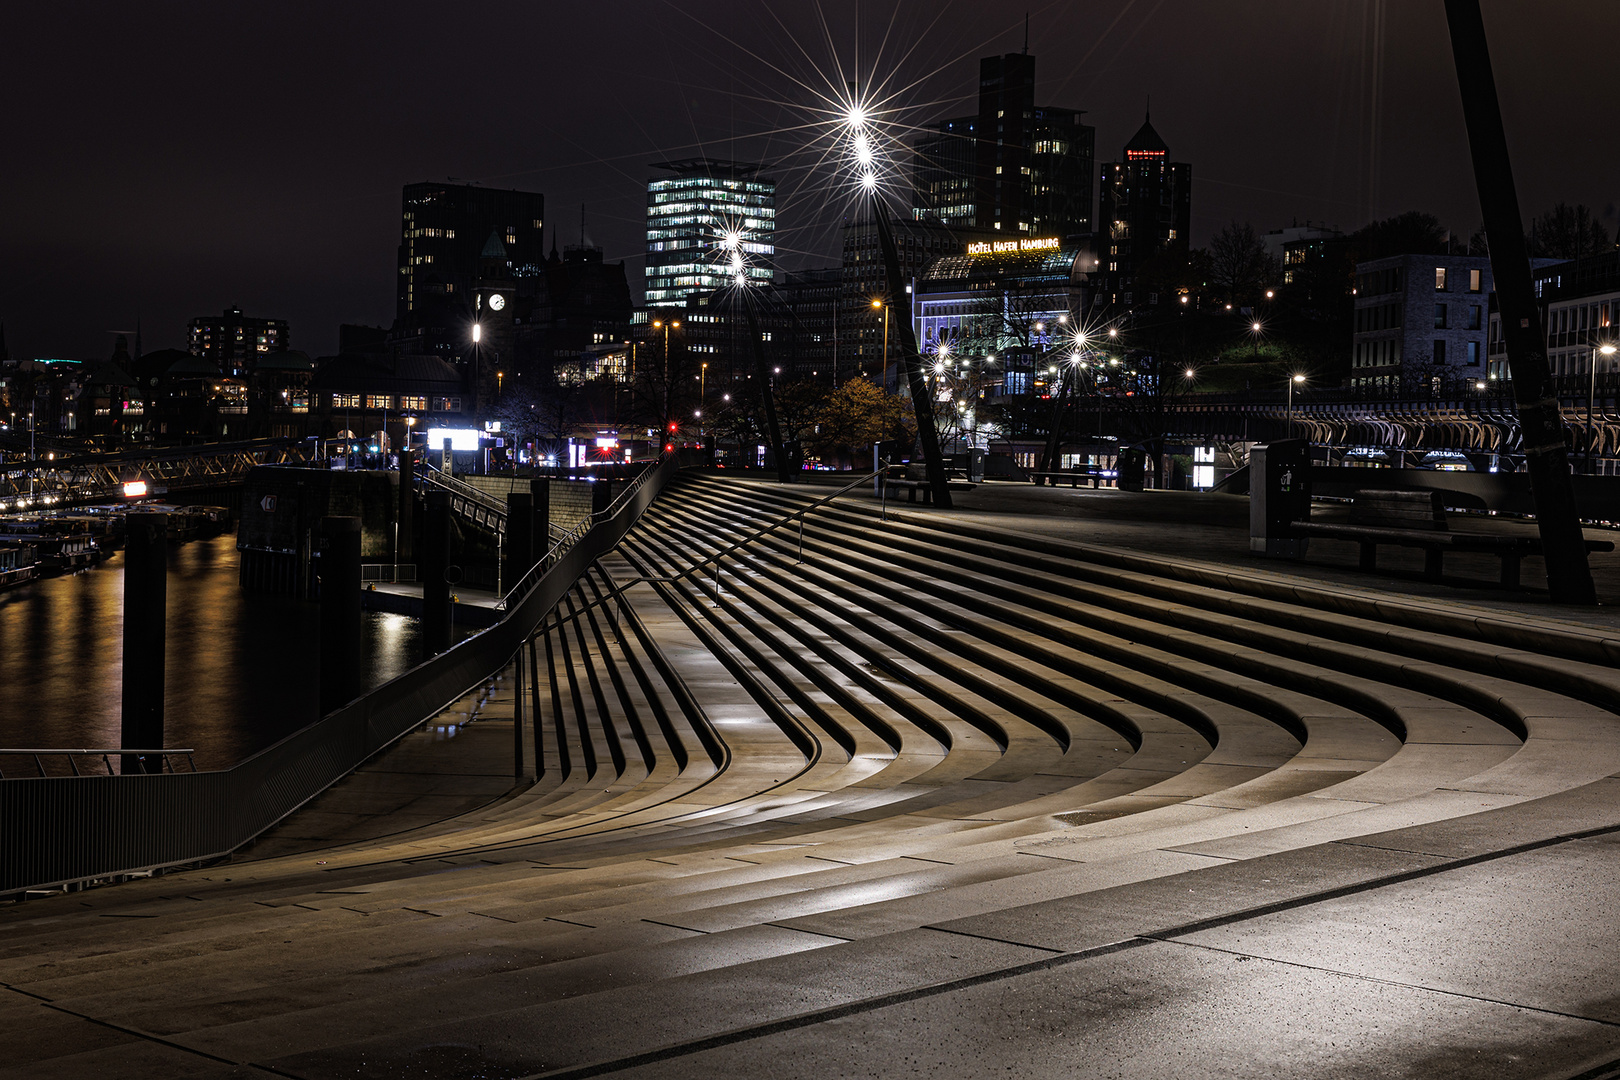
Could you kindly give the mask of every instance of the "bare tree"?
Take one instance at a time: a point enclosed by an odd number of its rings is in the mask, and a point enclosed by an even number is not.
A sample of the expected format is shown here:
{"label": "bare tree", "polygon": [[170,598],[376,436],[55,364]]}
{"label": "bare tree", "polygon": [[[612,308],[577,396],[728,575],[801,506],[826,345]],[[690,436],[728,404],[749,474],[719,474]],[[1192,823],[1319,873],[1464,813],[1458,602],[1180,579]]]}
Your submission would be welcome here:
{"label": "bare tree", "polygon": [[1550,210],[1539,216],[1531,225],[1526,239],[1531,257],[1563,259],[1578,259],[1608,250],[1611,246],[1611,239],[1605,227],[1584,204],[1569,205],[1560,201]]}
{"label": "bare tree", "polygon": [[1254,300],[1266,285],[1274,281],[1278,273],[1276,262],[1265,249],[1264,244],[1251,225],[1241,224],[1234,220],[1230,222],[1213,237],[1208,250],[1211,281],[1225,300],[1235,304]]}

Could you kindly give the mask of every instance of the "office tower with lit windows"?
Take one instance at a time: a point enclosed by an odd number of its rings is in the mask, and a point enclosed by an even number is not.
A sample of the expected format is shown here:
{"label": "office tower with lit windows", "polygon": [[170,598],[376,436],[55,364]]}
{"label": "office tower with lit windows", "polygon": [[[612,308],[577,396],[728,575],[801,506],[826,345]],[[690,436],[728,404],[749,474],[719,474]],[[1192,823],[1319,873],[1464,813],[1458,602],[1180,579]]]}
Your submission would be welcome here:
{"label": "office tower with lit windows", "polygon": [[231,308],[216,316],[204,316],[193,319],[189,325],[189,352],[213,363],[226,376],[244,375],[258,356],[288,348],[288,325],[285,320],[248,317],[239,309]]}
{"label": "office tower with lit windows", "polygon": [[429,182],[408,185],[403,189],[398,267],[396,321],[391,340],[414,354],[433,353],[453,362],[460,359],[469,345],[468,334],[474,317],[475,287],[483,269],[482,256],[492,237],[500,241],[511,277],[519,280],[538,276],[546,260],[543,240],[544,196],[538,193],[487,188],[474,185]]}
{"label": "office tower with lit windows", "polygon": [[973,226],[1012,235],[1074,237],[1090,234],[1094,229],[1092,213],[1095,131],[1082,121],[1082,111],[1035,105],[1034,58],[1024,53],[981,58],[978,114],[942,120],[915,144],[913,174],[915,212],[954,226]]}
{"label": "office tower with lit windows", "polygon": [[761,166],[717,159],[702,158],[659,163],[654,166],[672,174],[648,180],[646,287],[645,304],[649,307],[681,306],[694,293],[705,293],[734,284],[739,277],[753,285],[768,285],[774,280],[775,181],[758,176]]}
{"label": "office tower with lit windows", "polygon": [[1103,166],[1099,214],[1102,235],[1098,244],[1102,273],[1101,299],[1105,303],[1129,306],[1169,302],[1169,298],[1137,289],[1137,278],[1148,263],[1169,253],[1187,253],[1190,227],[1191,164],[1170,162],[1169,148],[1147,119],[1124,148],[1123,160]]}

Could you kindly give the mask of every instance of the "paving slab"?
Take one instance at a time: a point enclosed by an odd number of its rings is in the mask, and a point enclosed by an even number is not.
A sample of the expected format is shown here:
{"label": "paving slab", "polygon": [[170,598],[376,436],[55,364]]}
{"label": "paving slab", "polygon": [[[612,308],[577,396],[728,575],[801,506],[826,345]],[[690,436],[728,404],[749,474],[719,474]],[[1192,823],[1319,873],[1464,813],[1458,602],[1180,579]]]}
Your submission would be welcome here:
{"label": "paving slab", "polygon": [[780,1078],[1002,1077],[1215,1080],[1364,1080],[1369,1077],[1408,1077],[1426,1080],[1537,1080],[1567,1076],[1620,1055],[1620,1028],[1523,1007],[1171,943],[1156,943],[780,1031],[737,1034],[724,1045],[691,1053],[675,1047],[648,1063],[609,1071],[626,1080],[693,1080],[706,1077],[764,1075]]}

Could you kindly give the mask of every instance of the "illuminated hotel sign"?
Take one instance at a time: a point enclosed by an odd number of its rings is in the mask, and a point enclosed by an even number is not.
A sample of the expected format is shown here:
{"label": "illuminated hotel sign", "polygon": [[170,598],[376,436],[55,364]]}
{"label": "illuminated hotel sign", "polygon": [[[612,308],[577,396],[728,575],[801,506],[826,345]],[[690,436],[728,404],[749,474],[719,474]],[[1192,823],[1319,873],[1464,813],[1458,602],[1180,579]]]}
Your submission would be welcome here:
{"label": "illuminated hotel sign", "polygon": [[1060,239],[1055,237],[1046,238],[1022,238],[1014,240],[969,243],[965,251],[969,255],[1004,254],[1056,250],[1060,248]]}

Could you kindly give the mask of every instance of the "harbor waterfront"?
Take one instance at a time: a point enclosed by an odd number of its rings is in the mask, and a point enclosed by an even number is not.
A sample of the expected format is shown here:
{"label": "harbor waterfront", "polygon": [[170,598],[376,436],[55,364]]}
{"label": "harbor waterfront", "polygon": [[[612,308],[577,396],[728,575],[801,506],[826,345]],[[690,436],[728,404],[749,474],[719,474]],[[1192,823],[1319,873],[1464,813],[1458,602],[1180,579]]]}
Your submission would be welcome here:
{"label": "harbor waterfront", "polygon": [[[194,748],[197,768],[225,768],[317,719],[317,605],[289,598],[246,593],[238,585],[239,555],[233,533],[169,547],[166,685],[166,744]],[[124,553],[115,551],[99,568],[37,580],[0,593],[0,748],[98,748],[119,746]],[[406,670],[417,656],[416,620],[403,615],[367,612],[363,617],[363,687],[367,690]],[[13,757],[0,760],[0,771],[33,772],[33,762]],[[47,769],[67,767],[48,760]]]}

